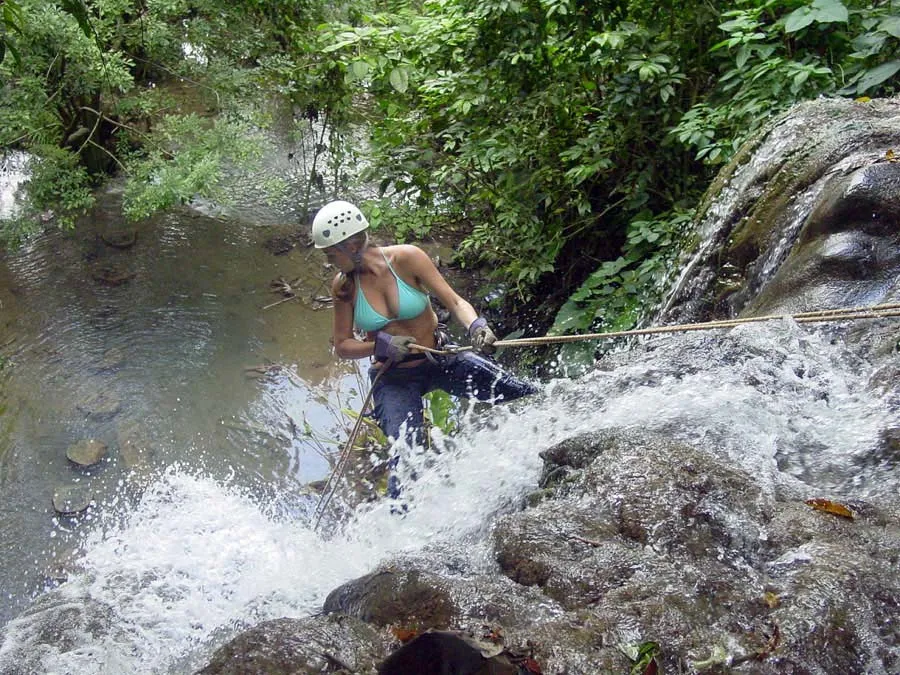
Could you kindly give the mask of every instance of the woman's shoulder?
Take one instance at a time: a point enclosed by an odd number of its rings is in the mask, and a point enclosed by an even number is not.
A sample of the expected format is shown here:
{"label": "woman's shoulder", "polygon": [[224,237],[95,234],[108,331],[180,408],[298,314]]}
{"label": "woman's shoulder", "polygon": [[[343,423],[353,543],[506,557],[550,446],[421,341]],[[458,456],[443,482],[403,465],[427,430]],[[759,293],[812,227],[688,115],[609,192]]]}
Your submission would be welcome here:
{"label": "woman's shoulder", "polygon": [[426,260],[430,260],[426,252],[418,246],[411,244],[397,244],[389,246],[384,246],[382,249],[387,257],[395,263],[406,264],[414,264]]}
{"label": "woman's shoulder", "polygon": [[424,251],[419,247],[413,244],[395,244],[391,245],[386,245],[381,247],[387,254],[400,255],[414,255],[424,253]]}

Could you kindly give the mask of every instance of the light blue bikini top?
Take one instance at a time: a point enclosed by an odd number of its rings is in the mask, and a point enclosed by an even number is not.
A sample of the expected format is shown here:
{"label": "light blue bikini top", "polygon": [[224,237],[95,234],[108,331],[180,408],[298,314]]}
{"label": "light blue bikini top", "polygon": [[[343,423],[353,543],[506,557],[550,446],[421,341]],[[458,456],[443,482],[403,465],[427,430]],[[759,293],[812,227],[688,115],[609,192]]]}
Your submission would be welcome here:
{"label": "light blue bikini top", "polygon": [[354,322],[358,330],[368,332],[380,330],[389,323],[393,321],[412,319],[420,315],[430,304],[428,295],[407,283],[399,276],[391,265],[382,249],[381,251],[387,265],[396,280],[398,292],[398,315],[392,319],[384,316],[372,308],[365,296],[358,279],[356,283],[356,295],[354,307]]}

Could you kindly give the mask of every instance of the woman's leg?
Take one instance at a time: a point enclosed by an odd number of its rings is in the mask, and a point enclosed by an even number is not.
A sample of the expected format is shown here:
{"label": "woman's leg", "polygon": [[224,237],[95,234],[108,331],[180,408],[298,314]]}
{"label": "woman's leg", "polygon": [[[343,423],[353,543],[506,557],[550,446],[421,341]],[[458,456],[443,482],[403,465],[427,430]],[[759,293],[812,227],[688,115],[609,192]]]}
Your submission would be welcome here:
{"label": "woman's leg", "polygon": [[466,351],[445,359],[442,364],[442,376],[438,382],[432,382],[432,389],[435,385],[453,395],[498,403],[512,400],[538,392],[537,388],[532,384],[509,373],[492,360],[470,351]]}
{"label": "woman's leg", "polygon": [[[375,383],[374,381],[380,370],[369,368],[369,378],[374,382],[372,395],[374,408],[373,413],[381,429],[390,442],[403,438],[410,445],[421,444],[423,440],[423,398],[428,380],[424,365],[414,368],[388,370]],[[395,470],[400,458],[399,454],[395,454],[389,459],[386,495],[394,500],[400,497],[401,485]],[[399,512],[405,511],[405,504],[397,508]]]}
{"label": "woman's leg", "polygon": [[411,444],[421,441],[423,424],[423,404],[422,397],[425,392],[425,382],[423,377],[416,371],[420,368],[404,369],[397,368],[387,371],[375,382],[379,369],[370,368],[369,373],[370,380],[374,382],[372,394],[375,418],[384,434],[390,441],[401,439],[401,429],[405,428],[404,439]]}

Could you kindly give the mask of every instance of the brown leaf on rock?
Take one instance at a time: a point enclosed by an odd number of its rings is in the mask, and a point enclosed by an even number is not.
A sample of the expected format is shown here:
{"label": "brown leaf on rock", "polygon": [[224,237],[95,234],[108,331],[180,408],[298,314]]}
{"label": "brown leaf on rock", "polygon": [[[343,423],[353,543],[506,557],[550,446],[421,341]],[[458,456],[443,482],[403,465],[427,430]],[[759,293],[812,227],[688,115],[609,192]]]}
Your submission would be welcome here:
{"label": "brown leaf on rock", "polygon": [[852,511],[842,504],[829,500],[820,498],[807,499],[806,504],[817,510],[852,520],[854,519],[854,515]]}
{"label": "brown leaf on rock", "polygon": [[399,626],[390,626],[391,633],[402,643],[407,643],[419,635],[417,630]]}

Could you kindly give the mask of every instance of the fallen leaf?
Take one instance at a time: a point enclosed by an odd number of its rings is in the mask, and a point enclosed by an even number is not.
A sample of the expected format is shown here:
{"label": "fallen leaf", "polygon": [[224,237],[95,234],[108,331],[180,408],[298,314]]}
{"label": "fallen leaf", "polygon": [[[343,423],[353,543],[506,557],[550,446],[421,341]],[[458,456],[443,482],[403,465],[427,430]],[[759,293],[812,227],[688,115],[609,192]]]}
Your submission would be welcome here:
{"label": "fallen leaf", "polygon": [[887,161],[891,162],[895,162],[899,159],[893,150],[894,149],[888,149],[885,154],[885,157]]}
{"label": "fallen leaf", "polygon": [[821,511],[852,520],[854,519],[854,515],[852,511],[842,504],[825,499],[820,498],[807,499],[806,504],[817,510]]}
{"label": "fallen leaf", "polygon": [[392,626],[390,629],[393,635],[401,642],[405,644],[414,638],[419,634],[416,630],[398,626]]}
{"label": "fallen leaf", "polygon": [[520,665],[525,668],[527,672],[533,675],[542,675],[542,671],[539,664],[532,658],[528,657]]}
{"label": "fallen leaf", "polygon": [[781,602],[780,597],[776,594],[772,592],[769,591],[765,592],[763,597],[764,601],[769,608],[774,609],[780,606]]}

